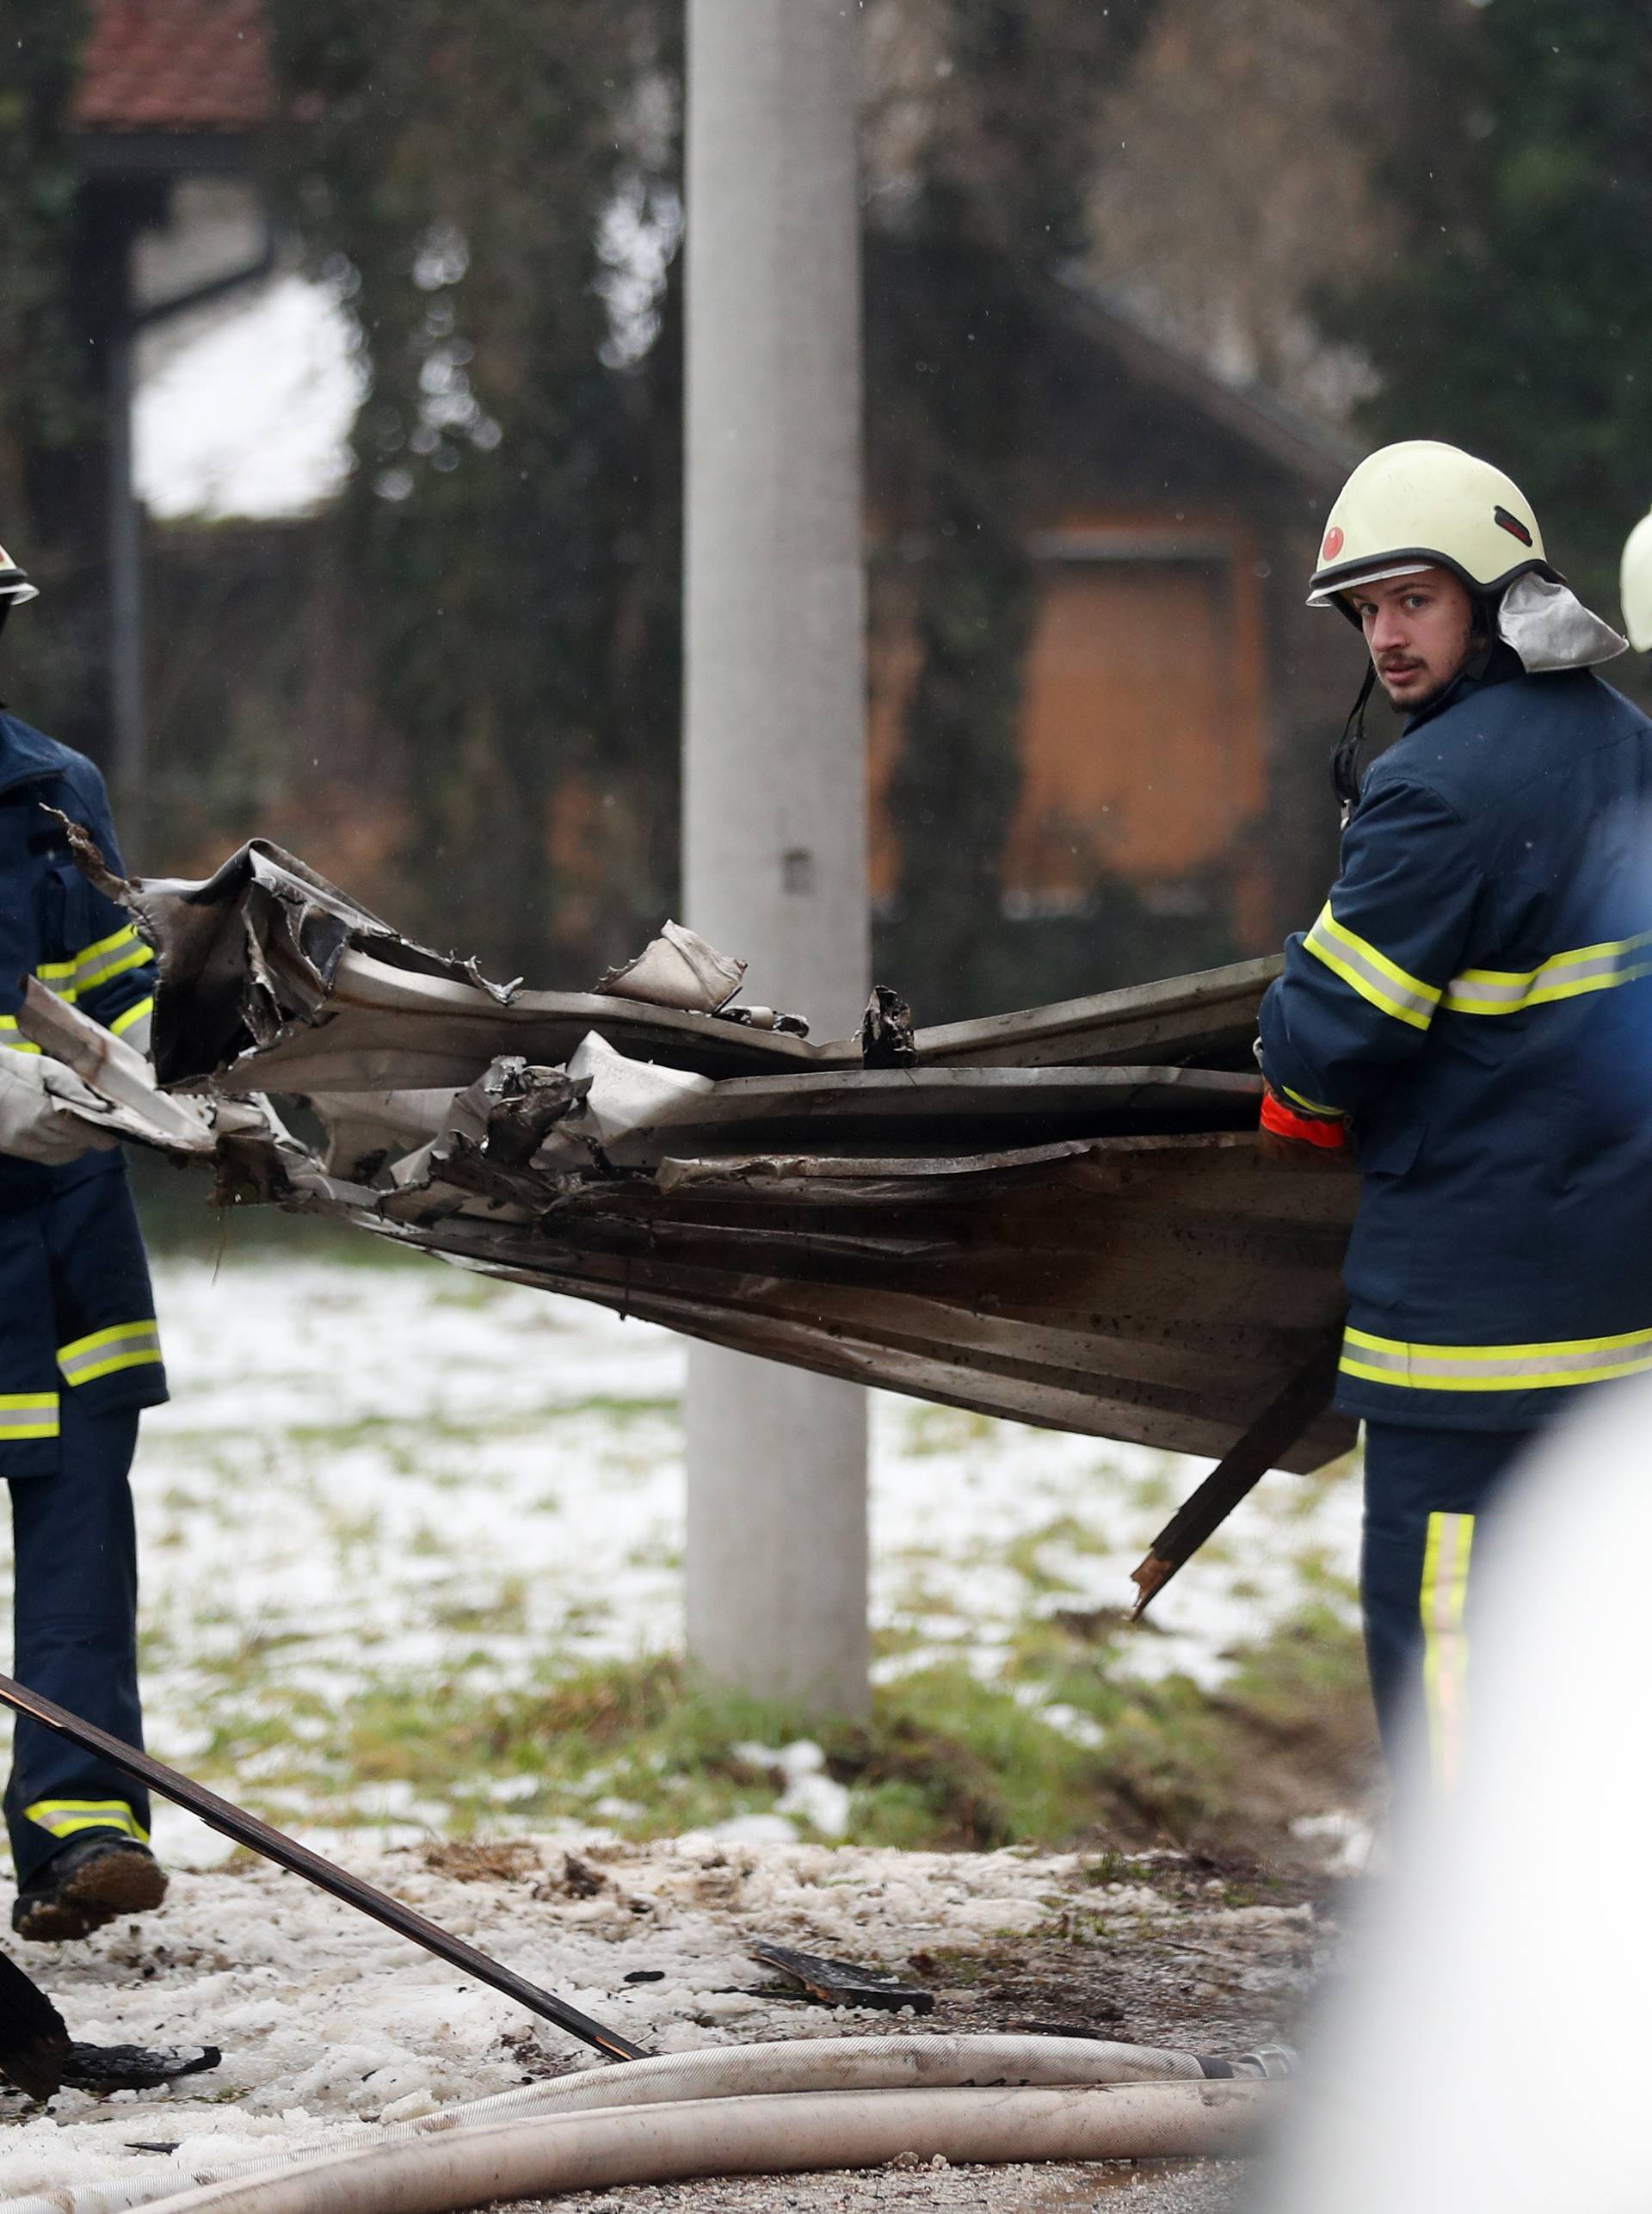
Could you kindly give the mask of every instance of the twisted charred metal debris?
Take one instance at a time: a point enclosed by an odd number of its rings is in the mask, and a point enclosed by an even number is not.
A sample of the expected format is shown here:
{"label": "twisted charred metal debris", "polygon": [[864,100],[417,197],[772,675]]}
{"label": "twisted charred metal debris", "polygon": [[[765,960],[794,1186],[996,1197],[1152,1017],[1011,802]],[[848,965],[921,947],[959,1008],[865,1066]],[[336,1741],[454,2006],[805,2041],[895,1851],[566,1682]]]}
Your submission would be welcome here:
{"label": "twisted charred metal debris", "polygon": [[[114,880],[82,839],[82,865],[127,905],[159,958],[155,1070],[35,985],[22,1026],[108,1102],[104,1127],[215,1169],[220,1198],[325,1213],[467,1267],[570,1294],[724,1345],[978,1411],[1217,1459],[1276,1402],[1335,1327],[1355,1183],[1338,1167],[1290,1171],[1262,1159],[1254,1141],[1259,1083],[1249,1052],[1258,1001],[1276,965],[1261,960],[1030,1011],[924,1030],[889,990],[876,993],[860,1037],[825,1043],[732,1018],[740,967],[675,927],[595,994],[493,986],[474,967],[410,942],[289,855],[254,842],[204,883]],[[1347,1448],[1353,1426],[1322,1411],[1275,1462],[1306,1472]],[[297,1096],[315,1110],[325,1140],[304,1144],[277,1104]]]}
{"label": "twisted charred metal debris", "polygon": [[[467,1267],[574,1295],[723,1345],[994,1415],[1217,1458],[1221,1465],[1161,1533],[1136,1573],[1138,1614],[1270,1465],[1310,1471],[1352,1445],[1353,1426],[1330,1413],[1328,1360],[1343,1309],[1339,1272],[1356,1192],[1342,1165],[1281,1169],[1255,1145],[1254,1011],[1276,964],[1261,960],[1015,1014],[922,1031],[894,991],[876,990],[858,1038],[816,1045],[794,1018],[733,1008],[745,968],[675,924],[593,994],[527,992],[406,940],[293,858],[256,841],[204,883],[123,882],[71,825],[81,866],[130,910],[159,959],[153,1075],[138,1055],[32,982],[21,1027],[105,1101],[104,1128],[216,1168],[219,1197],[329,1213]],[[327,1132],[320,1149],[303,1144],[276,1111],[280,1095],[305,1101]]]}
{"label": "twisted charred metal debris", "polygon": [[1148,1554],[1131,1575],[1139,1592],[1131,1619],[1139,1620],[1156,1595],[1208,1539],[1267,1473],[1329,1406],[1335,1386],[1341,1339],[1340,1326],[1236,1442],[1156,1536]]}
{"label": "twisted charred metal debris", "polygon": [[148,2088],[216,2067],[222,2057],[218,2048],[210,2046],[165,2051],[132,2046],[100,2046],[71,2038],[63,2017],[47,1995],[12,1960],[0,1954],[0,2076],[34,2099],[45,2101],[65,2086],[103,2094],[114,2090]]}

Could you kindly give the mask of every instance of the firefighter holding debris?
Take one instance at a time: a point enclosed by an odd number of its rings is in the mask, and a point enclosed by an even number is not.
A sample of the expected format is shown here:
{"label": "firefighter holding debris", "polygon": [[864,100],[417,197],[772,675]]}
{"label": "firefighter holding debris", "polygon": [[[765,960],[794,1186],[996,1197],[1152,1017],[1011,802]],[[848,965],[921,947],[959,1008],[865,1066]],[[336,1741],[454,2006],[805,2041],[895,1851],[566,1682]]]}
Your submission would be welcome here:
{"label": "firefighter holding debris", "polygon": [[[123,913],[76,869],[62,817],[84,825],[114,869],[120,867],[102,778],[90,762],[0,709],[0,1472],[9,1480],[15,1542],[15,1674],[24,1684],[135,1744],[142,1744],[136,1656],[136,1555],[129,1482],[140,1410],[167,1397],[145,1255],[119,1150],[95,1141],[59,1102],[73,1094],[74,1078],[41,1056],[19,1027],[24,990],[31,976],[140,1049],[146,1046],[154,977],[152,958]],[[166,1878],[148,1848],[146,1797],[119,1772],[31,1721],[18,1722],[4,1809],[19,1887],[12,1926],[31,1940],[76,1939],[115,1916],[157,1906]],[[38,592],[10,557],[0,552],[0,624]]]}
{"label": "firefighter holding debris", "polygon": [[[1635,985],[1652,970],[1645,811],[1652,797],[1652,722],[1593,672],[1625,642],[1577,600],[1547,558],[1535,514],[1514,483],[1493,466],[1445,444],[1413,441],[1376,452],[1354,472],[1329,515],[1309,604],[1335,607],[1365,633],[1365,681],[1335,764],[1346,823],[1339,875],[1312,928],[1293,937],[1261,1013],[1264,1146],[1284,1157],[1353,1150],[1364,1187],[1344,1273],[1350,1301],[1336,1403],[1365,1422],[1365,1511],[1360,1585],[1372,1690],[1390,1755],[1397,1721],[1421,1704],[1436,1782],[1448,1785],[1460,1757],[1474,1576],[1500,1487],[1530,1438],[1581,1390],[1652,1369],[1652,1113],[1608,1079],[1614,1025],[1652,1018]],[[1377,686],[1405,723],[1396,740],[1361,774],[1364,706]]]}

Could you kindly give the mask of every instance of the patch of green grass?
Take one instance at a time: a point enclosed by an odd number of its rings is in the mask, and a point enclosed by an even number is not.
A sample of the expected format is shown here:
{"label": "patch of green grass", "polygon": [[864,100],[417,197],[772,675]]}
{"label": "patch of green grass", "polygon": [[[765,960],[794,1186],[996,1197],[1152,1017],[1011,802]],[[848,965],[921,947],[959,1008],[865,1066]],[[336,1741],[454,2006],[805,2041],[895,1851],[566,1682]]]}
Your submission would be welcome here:
{"label": "patch of green grass", "polygon": [[[1357,1638],[1327,1608],[1305,1616],[1242,1657],[1226,1690],[1212,1699],[1183,1677],[1143,1685],[1109,1673],[1093,1644],[1051,1622],[1017,1652],[1014,1682],[983,1681],[961,1662],[938,1663],[879,1687],[868,1720],[822,1724],[795,1706],[711,1689],[672,1656],[589,1663],[509,1692],[474,1687],[460,1665],[437,1680],[371,1679],[330,1713],[312,1696],[284,1702],[256,1637],[212,1671],[222,1690],[204,1772],[227,1778],[257,1755],[257,1791],[323,1791],[399,1782],[448,1811],[447,1828],[459,1835],[501,1817],[490,1786],[521,1779],[534,1788],[507,1801],[514,1822],[586,1816],[609,1800],[629,1810],[601,1816],[623,1835],[646,1839],[774,1808],[785,1779],[735,1748],[812,1737],[823,1746],[830,1774],[851,1791],[851,1841],[928,1849],[1069,1845],[1102,1835],[1111,1845],[1196,1844],[1215,1851],[1267,1851],[1296,1813],[1337,1803],[1367,1755],[1369,1730]],[[1026,1699],[1027,1687],[1093,1717],[1106,1733],[1099,1746],[1079,1746]],[[1095,1884],[1146,1879],[1139,1865],[1109,1849],[1092,1866]],[[327,1722],[324,1738],[293,1741],[289,1717],[300,1712]],[[500,1627],[494,1609],[476,1609],[478,1630]]]}
{"label": "patch of green grass", "polygon": [[438,1604],[432,1613],[435,1623],[444,1629],[474,1634],[522,1634],[527,1625],[527,1589],[525,1578],[513,1577],[506,1579],[487,1601],[455,1601],[447,1605]]}
{"label": "patch of green grass", "polygon": [[1082,1869],[1083,1880],[1088,1884],[1098,1887],[1116,1884],[1130,1885],[1152,1884],[1157,1873],[1152,1862],[1133,1858],[1119,1848],[1110,1847]]}
{"label": "patch of green grass", "polygon": [[1075,1590],[1076,1587],[1044,1558],[1046,1551],[1054,1551],[1082,1555],[1100,1555],[1110,1550],[1105,1539],[1096,1529],[1071,1515],[1062,1515],[1033,1530],[1022,1533],[1004,1545],[1000,1557],[1032,1591],[1045,1594]]}
{"label": "patch of green grass", "polygon": [[368,1448],[387,1459],[404,1473],[425,1475],[431,1446],[447,1443],[471,1452],[481,1438],[535,1437],[551,1424],[591,1417],[620,1429],[653,1416],[676,1417],[680,1404],[673,1396],[594,1394],[577,1398],[548,1400],[481,1418],[471,1410],[451,1417],[438,1409],[422,1412],[417,1417],[374,1414],[334,1423],[289,1423],[283,1431],[283,1448],[323,1463],[354,1449]]}
{"label": "patch of green grass", "polygon": [[1159,1466],[1129,1481],[1126,1494],[1132,1507],[1142,1513],[1165,1514],[1180,1501],[1180,1489],[1168,1462],[1162,1461]]}
{"label": "patch of green grass", "polygon": [[1357,1585],[1335,1565],[1335,1557],[1324,1548],[1310,1548],[1295,1554],[1293,1563],[1302,1590],[1319,1600],[1353,1602],[1357,1600]]}
{"label": "patch of green grass", "polygon": [[996,1426],[991,1417],[965,1409],[922,1403],[905,1409],[905,1449],[909,1455],[922,1456],[957,1452],[991,1438]]}

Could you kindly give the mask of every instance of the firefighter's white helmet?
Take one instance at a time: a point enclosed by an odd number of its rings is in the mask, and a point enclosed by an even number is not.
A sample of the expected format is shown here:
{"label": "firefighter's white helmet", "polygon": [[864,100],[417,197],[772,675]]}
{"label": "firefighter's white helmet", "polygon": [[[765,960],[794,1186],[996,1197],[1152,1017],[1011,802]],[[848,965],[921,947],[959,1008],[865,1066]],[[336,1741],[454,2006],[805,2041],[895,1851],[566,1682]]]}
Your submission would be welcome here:
{"label": "firefighter's white helmet", "polygon": [[1559,580],[1548,559],[1532,505],[1510,478],[1491,465],[1446,443],[1420,440],[1393,444],[1372,453],[1353,471],[1330,512],[1310,586],[1309,605],[1335,604],[1351,586],[1442,566],[1454,571],[1476,593],[1495,594],[1522,575],[1534,572]]}
{"label": "firefighter's white helmet", "polygon": [[32,584],[23,570],[3,548],[0,546],[0,607],[7,611],[39,596],[38,588]]}
{"label": "firefighter's white helmet", "polygon": [[1652,651],[1652,512],[1640,521],[1630,535],[1624,550],[1620,577],[1620,598],[1630,643],[1637,651]]}

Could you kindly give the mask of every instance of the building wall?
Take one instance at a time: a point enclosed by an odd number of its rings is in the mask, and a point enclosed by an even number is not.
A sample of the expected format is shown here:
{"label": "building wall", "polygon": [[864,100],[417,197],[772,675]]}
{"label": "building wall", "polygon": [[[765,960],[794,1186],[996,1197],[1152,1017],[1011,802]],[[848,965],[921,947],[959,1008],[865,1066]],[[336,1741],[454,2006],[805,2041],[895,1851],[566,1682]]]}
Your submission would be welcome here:
{"label": "building wall", "polygon": [[[1034,537],[1042,598],[1025,674],[1020,732],[1022,787],[1006,851],[1002,910],[1013,920],[1081,913],[1100,881],[1121,882],[1166,913],[1187,913],[1222,877],[1235,932],[1253,940],[1272,919],[1259,826],[1268,800],[1270,741],[1262,547],[1255,529],[1229,509],[1075,507]],[[885,798],[916,670],[910,624],[898,583],[885,590],[874,634],[871,731],[873,894],[887,903],[898,885],[900,855]]]}

